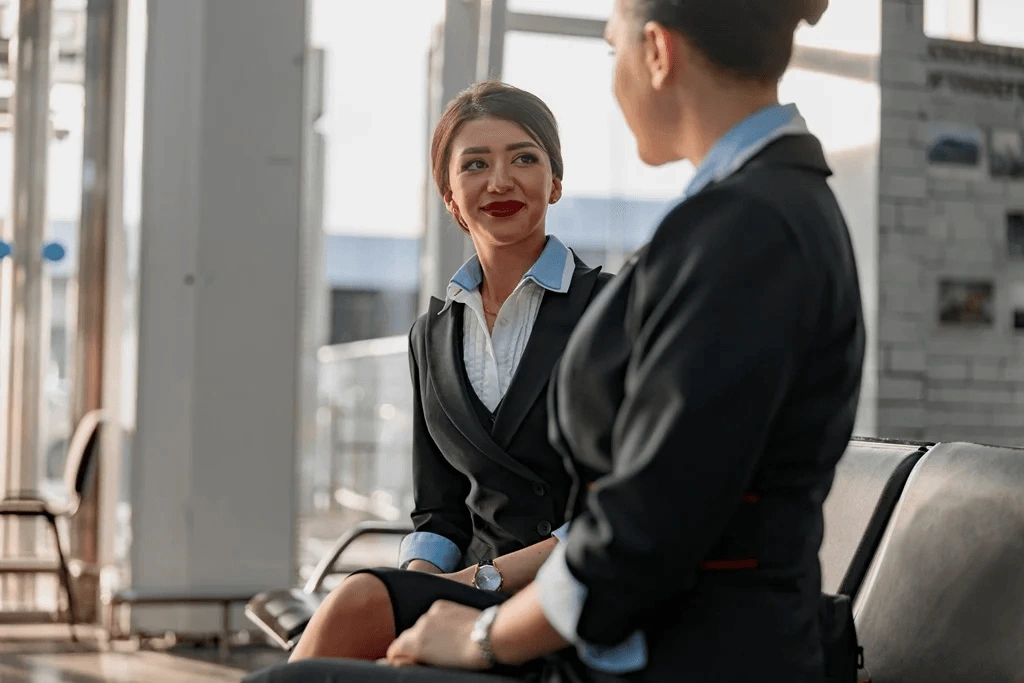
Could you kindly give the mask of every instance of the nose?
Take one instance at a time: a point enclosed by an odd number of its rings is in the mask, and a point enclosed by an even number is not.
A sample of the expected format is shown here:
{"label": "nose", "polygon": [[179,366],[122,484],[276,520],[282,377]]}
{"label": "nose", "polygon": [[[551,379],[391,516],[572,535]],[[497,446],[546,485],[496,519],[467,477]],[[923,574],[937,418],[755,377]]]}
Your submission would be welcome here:
{"label": "nose", "polygon": [[505,193],[513,188],[513,183],[511,175],[508,168],[503,164],[496,164],[492,166],[492,171],[489,178],[488,191],[497,194]]}

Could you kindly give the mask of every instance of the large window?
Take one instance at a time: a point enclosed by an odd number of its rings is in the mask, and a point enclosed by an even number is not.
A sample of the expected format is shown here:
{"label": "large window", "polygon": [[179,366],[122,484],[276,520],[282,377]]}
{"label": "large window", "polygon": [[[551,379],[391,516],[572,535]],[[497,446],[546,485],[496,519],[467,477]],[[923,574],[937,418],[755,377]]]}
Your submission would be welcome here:
{"label": "large window", "polygon": [[606,19],[610,16],[616,0],[508,0],[507,10],[511,12],[564,16],[595,19]]}
{"label": "large window", "polygon": [[[324,268],[330,295],[330,340],[335,343],[398,335],[383,344],[368,340],[325,348],[320,355],[317,452],[299,463],[298,568],[304,578],[339,534],[362,520],[407,518],[410,468],[411,386],[404,339],[416,314],[419,246],[424,228],[424,190],[428,187],[428,57],[437,26],[444,18],[445,0],[395,0],[389,4],[389,20],[382,25],[380,3],[343,0],[311,0],[311,43],[325,52],[324,113],[317,125],[325,140],[323,203]],[[372,553],[361,560],[367,564],[387,564],[395,558]]]}
{"label": "large window", "polygon": [[964,41],[976,41],[988,44],[1018,47],[1024,47],[1024,5],[1018,0],[924,0],[924,29],[927,36]]}

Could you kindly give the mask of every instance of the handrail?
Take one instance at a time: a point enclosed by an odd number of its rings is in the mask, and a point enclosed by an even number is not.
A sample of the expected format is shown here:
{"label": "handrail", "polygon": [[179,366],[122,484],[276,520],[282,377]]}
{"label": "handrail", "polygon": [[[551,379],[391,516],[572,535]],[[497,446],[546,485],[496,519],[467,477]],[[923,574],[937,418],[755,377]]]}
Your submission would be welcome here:
{"label": "handrail", "polygon": [[408,338],[405,334],[396,336],[365,340],[321,347],[316,354],[319,364],[328,364],[363,358],[381,357],[398,354],[405,354],[408,350]]}
{"label": "handrail", "polygon": [[332,547],[330,551],[323,556],[310,577],[307,581],[303,590],[309,595],[319,591],[325,578],[331,573],[331,568],[345,549],[361,536],[373,534],[398,535],[404,536],[414,531],[409,523],[383,522],[362,522],[341,536]]}

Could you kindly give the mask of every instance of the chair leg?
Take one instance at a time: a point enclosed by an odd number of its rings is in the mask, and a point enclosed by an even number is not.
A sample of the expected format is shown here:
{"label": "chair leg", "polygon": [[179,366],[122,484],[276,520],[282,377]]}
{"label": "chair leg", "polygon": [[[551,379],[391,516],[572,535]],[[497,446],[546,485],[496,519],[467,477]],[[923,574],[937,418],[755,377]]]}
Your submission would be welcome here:
{"label": "chair leg", "polygon": [[77,637],[75,629],[76,623],[76,615],[69,568],[63,551],[60,536],[55,517],[51,516],[47,516],[47,520],[50,525],[53,532],[59,560],[60,568],[60,581],[65,590],[68,602],[68,624],[70,629],[72,642],[77,642]]}

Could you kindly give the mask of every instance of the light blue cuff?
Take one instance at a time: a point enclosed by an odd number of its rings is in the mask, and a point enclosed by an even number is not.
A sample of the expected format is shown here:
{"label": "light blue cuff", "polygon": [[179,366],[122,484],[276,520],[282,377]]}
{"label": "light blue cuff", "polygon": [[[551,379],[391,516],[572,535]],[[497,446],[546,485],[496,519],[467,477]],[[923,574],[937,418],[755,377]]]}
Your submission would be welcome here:
{"label": "light blue cuff", "polygon": [[560,543],[564,543],[569,532],[570,523],[567,522],[557,529],[554,530],[551,535],[557,539]]}
{"label": "light blue cuff", "polygon": [[542,610],[554,629],[564,638],[575,645],[581,661],[593,669],[613,674],[624,674],[641,670],[647,665],[647,649],[646,640],[642,632],[636,631],[627,640],[615,646],[599,646],[583,642],[575,632],[587,594],[587,588],[571,575],[565,560],[566,546],[560,542],[540,569],[536,578]]}
{"label": "light blue cuff", "polygon": [[429,532],[414,532],[404,537],[401,545],[399,559],[400,568],[405,569],[410,562],[417,559],[428,561],[445,573],[453,572],[459,564],[462,558],[462,553],[454,542],[442,536]]}

